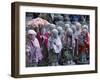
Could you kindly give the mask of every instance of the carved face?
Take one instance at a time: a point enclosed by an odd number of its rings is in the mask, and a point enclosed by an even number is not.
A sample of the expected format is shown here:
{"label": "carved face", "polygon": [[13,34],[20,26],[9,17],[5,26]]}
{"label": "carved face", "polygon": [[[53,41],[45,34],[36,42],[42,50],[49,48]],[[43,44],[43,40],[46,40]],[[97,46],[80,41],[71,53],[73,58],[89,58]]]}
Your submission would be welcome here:
{"label": "carved face", "polygon": [[54,29],[52,31],[52,37],[57,38],[58,36],[58,30]]}
{"label": "carved face", "polygon": [[67,36],[72,36],[73,34],[73,30],[70,28],[68,28],[67,31]]}
{"label": "carved face", "polygon": [[44,28],[42,28],[41,31],[42,34],[45,34],[46,33],[46,29]]}
{"label": "carved face", "polygon": [[88,29],[83,29],[81,34],[84,36],[86,36],[87,30]]}
{"label": "carved face", "polygon": [[34,34],[30,34],[28,35],[30,40],[34,40],[35,39],[35,35]]}
{"label": "carved face", "polygon": [[54,33],[53,36],[55,38],[57,38],[58,34]]}

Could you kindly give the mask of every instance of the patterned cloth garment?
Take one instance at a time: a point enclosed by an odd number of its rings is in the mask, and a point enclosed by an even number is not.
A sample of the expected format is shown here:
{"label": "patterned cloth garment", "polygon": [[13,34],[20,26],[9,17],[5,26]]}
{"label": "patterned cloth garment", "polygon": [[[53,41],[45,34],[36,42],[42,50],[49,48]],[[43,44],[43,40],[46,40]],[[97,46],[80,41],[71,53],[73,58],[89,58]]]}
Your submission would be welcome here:
{"label": "patterned cloth garment", "polygon": [[34,41],[33,40],[29,40],[26,45],[26,48],[29,49],[30,57],[28,56],[26,57],[30,59],[27,60],[30,60],[28,61],[32,63],[33,61],[38,62],[41,60],[42,60],[43,57],[41,51],[39,43],[37,39],[36,37]]}

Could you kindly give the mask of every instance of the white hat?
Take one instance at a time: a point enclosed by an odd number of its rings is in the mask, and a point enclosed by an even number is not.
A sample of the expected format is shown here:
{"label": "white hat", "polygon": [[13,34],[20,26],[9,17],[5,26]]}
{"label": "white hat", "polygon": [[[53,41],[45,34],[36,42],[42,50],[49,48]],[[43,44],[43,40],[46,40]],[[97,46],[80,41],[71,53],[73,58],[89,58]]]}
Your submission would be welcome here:
{"label": "white hat", "polygon": [[53,29],[52,32],[54,34],[58,34],[58,30],[57,29]]}
{"label": "white hat", "polygon": [[67,31],[67,35],[72,35],[73,34],[73,30],[70,28],[68,28]]}
{"label": "white hat", "polygon": [[76,22],[76,24],[75,22],[76,26],[81,26],[80,22]]}
{"label": "white hat", "polygon": [[68,24],[65,24],[65,28],[70,28],[70,24],[66,23]]}
{"label": "white hat", "polygon": [[75,23],[76,29],[80,29],[81,28],[81,24],[78,22]]}
{"label": "white hat", "polygon": [[38,35],[37,34],[34,30],[28,30],[28,34]]}
{"label": "white hat", "polygon": [[62,27],[60,26],[58,26],[57,29],[59,31],[63,31]]}
{"label": "white hat", "polygon": [[83,29],[87,29],[88,31],[88,25],[83,25],[82,27]]}
{"label": "white hat", "polygon": [[50,24],[50,28],[53,29],[56,27],[55,24]]}

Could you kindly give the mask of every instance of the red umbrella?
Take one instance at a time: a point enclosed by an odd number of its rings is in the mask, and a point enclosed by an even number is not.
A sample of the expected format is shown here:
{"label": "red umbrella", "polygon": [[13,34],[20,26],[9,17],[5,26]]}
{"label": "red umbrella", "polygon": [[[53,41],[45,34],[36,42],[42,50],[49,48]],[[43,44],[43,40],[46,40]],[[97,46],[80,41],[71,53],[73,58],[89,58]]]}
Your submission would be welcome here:
{"label": "red umbrella", "polygon": [[33,19],[29,21],[28,21],[27,25],[30,26],[37,27],[46,25],[50,24],[48,21],[38,17],[38,18]]}

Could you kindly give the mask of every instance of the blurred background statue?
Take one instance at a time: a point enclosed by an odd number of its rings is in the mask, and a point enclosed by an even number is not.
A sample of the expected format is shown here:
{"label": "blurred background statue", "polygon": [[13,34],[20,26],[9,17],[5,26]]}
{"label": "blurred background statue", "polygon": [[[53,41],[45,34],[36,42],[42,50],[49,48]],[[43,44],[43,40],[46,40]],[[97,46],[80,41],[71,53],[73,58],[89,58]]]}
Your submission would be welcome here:
{"label": "blurred background statue", "polygon": [[55,66],[59,65],[59,58],[61,53],[62,45],[60,37],[58,35],[58,30],[57,29],[53,29],[52,32],[51,36],[49,38],[48,47],[49,57],[49,61],[50,65]]}

